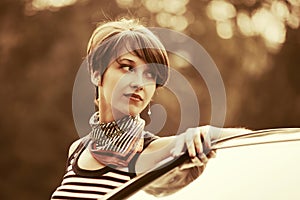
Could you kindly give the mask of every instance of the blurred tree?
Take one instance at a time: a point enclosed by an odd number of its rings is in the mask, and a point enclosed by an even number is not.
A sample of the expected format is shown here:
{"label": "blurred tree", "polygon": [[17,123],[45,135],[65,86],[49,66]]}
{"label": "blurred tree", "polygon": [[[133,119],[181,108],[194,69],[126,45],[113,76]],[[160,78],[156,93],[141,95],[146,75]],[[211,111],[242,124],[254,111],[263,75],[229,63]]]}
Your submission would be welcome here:
{"label": "blurred tree", "polygon": [[[76,73],[83,59],[88,39],[97,22],[126,15],[138,16],[150,26],[161,26],[183,32],[199,42],[208,52],[216,63],[222,75],[226,88],[228,101],[226,126],[244,126],[255,129],[289,126],[299,126],[300,111],[299,64],[299,45],[300,37],[299,28],[300,0],[275,1],[265,0],[220,1],[196,0],[118,0],[114,1],[108,0],[97,1],[87,0],[58,1],[50,0],[1,0],[0,5],[0,75],[1,113],[0,124],[2,128],[0,149],[2,161],[0,199],[49,199],[51,193],[60,182],[66,158],[68,145],[78,137],[72,118],[72,89]],[[201,124],[207,124],[210,120],[210,98],[205,88],[205,84],[190,65],[171,55],[173,66],[189,79],[198,95],[201,111]],[[177,118],[168,120],[161,134],[174,132]],[[157,101],[165,104],[171,116],[178,116],[177,107],[157,97]]]}

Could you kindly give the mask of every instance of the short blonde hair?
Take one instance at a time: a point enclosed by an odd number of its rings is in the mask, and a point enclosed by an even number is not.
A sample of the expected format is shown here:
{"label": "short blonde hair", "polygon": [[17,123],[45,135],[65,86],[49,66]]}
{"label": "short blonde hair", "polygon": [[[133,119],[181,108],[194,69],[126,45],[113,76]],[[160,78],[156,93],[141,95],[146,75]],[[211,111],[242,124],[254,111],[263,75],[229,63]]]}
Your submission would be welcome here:
{"label": "short blonde hair", "polygon": [[140,24],[138,20],[130,19],[120,19],[122,20],[108,22],[100,25],[95,29],[88,43],[87,52],[88,63],[90,72],[98,71],[102,76],[109,64],[123,54],[128,53],[133,53],[146,62],[153,66],[156,77],[156,87],[163,86],[166,82],[169,76],[169,62],[166,50],[158,38],[147,28]]}

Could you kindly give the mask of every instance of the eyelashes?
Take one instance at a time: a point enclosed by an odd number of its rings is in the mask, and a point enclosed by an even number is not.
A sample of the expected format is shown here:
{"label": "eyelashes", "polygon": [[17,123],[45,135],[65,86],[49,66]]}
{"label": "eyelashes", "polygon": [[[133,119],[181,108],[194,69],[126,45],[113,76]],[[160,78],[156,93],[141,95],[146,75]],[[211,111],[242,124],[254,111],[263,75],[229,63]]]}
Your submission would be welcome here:
{"label": "eyelashes", "polygon": [[128,72],[133,72],[134,71],[134,67],[132,65],[124,64],[119,64],[121,69],[122,69]]}
{"label": "eyelashes", "polygon": [[[129,73],[133,73],[137,70],[135,66],[128,64],[123,64],[119,63],[120,69],[124,70],[124,71]],[[143,74],[145,77],[145,78],[153,80],[156,80],[156,74],[153,70],[149,69],[146,69],[143,73]]]}

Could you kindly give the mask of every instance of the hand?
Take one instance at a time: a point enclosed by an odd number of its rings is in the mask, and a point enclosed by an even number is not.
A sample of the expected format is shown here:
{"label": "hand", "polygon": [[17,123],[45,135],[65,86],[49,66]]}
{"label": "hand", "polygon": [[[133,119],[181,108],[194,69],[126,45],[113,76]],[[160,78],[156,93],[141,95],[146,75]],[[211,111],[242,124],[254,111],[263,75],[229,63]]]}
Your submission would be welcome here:
{"label": "hand", "polygon": [[187,131],[177,136],[174,148],[171,150],[171,154],[175,157],[179,156],[182,152],[188,151],[189,155],[192,159],[192,161],[195,160],[196,162],[198,157],[202,163],[206,163],[210,157],[215,157],[215,151],[211,151],[211,135],[209,134],[209,130],[210,126],[204,126],[200,127],[192,128],[187,129]]}

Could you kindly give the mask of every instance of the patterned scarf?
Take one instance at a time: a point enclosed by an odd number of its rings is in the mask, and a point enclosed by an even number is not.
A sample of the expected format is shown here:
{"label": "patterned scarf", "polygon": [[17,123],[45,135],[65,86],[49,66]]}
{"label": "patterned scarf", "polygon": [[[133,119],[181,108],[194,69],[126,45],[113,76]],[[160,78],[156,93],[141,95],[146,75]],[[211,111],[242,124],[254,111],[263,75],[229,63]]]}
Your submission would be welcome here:
{"label": "patterned scarf", "polygon": [[130,116],[126,116],[118,120],[107,123],[99,123],[99,112],[96,112],[90,119],[90,123],[92,130],[89,135],[92,140],[89,145],[89,149],[93,157],[99,162],[108,166],[115,167],[127,167],[130,161],[136,153],[142,150],[143,144],[142,133],[144,129],[145,123],[143,119],[138,116],[134,117]]}

